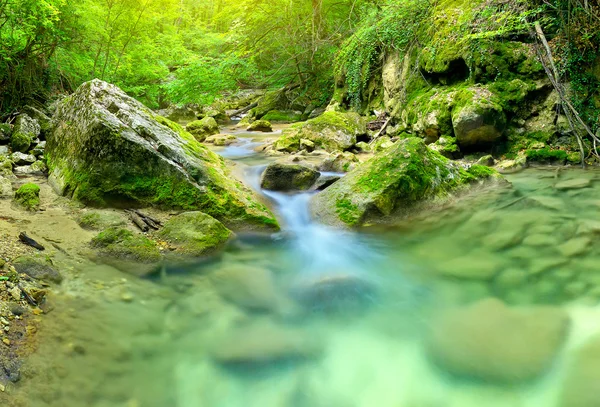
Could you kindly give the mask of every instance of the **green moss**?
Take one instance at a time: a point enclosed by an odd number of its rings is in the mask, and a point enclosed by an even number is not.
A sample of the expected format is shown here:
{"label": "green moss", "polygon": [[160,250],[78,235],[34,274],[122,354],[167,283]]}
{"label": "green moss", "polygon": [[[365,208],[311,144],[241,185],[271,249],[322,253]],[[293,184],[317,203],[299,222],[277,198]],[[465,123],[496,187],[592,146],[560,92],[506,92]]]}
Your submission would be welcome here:
{"label": "green moss", "polygon": [[567,160],[569,163],[576,164],[580,164],[581,162],[581,153],[579,152],[571,152],[567,154]]}
{"label": "green moss", "polygon": [[159,236],[177,247],[178,252],[188,255],[197,256],[203,256],[214,252],[224,247],[227,241],[233,237],[233,233],[215,219],[201,212],[189,212],[177,216],[167,222],[159,233]]}
{"label": "green moss", "polygon": [[358,224],[361,218],[358,206],[353,204],[349,199],[341,199],[336,202],[336,212],[339,217],[346,225],[350,226],[354,226]]}
{"label": "green moss", "polygon": [[191,134],[199,141],[201,142],[205,140],[207,136],[210,136],[219,133],[219,128],[218,124],[214,118],[210,117],[206,117],[201,120],[197,120],[190,123],[186,126],[186,130]]}
{"label": "green moss", "polygon": [[82,228],[90,230],[101,230],[109,227],[120,226],[124,226],[125,224],[124,220],[119,216],[115,214],[107,213],[102,213],[94,211],[84,213],[77,218],[77,222]]}
{"label": "green moss", "polygon": [[546,147],[547,148],[538,149],[526,150],[526,156],[529,161],[548,162],[563,162],[567,160],[567,153],[562,150],[553,149]]}
{"label": "green moss", "polygon": [[276,90],[274,91],[270,91],[266,93],[258,100],[258,106],[252,109],[250,113],[251,116],[256,119],[261,119],[270,112],[276,110],[287,109],[288,101],[284,90]]}
{"label": "green moss", "polygon": [[266,120],[272,123],[293,123],[301,121],[303,115],[292,111],[288,111],[272,110],[262,117],[263,120]]}
{"label": "green moss", "polygon": [[39,208],[40,202],[39,195],[40,191],[40,187],[33,183],[29,183],[21,186],[16,192],[14,198],[17,203],[21,206],[27,210],[31,211],[35,211]]}
{"label": "green moss", "polygon": [[13,133],[11,137],[11,141],[10,143],[12,150],[16,152],[20,152],[24,153],[28,151],[31,145],[31,138],[26,134],[22,132],[18,132]]}
{"label": "green moss", "polygon": [[498,172],[494,169],[487,166],[479,165],[473,165],[466,171],[471,175],[477,180],[484,179],[497,176]]}
{"label": "green moss", "polygon": [[272,126],[270,122],[264,119],[260,119],[253,122],[248,126],[247,130],[250,131],[271,132],[272,132]]}
{"label": "green moss", "polygon": [[114,227],[102,232],[92,239],[92,247],[98,249],[102,255],[111,257],[122,260],[137,261],[143,263],[152,263],[160,261],[162,256],[155,242],[140,234],[136,234],[126,229]]}

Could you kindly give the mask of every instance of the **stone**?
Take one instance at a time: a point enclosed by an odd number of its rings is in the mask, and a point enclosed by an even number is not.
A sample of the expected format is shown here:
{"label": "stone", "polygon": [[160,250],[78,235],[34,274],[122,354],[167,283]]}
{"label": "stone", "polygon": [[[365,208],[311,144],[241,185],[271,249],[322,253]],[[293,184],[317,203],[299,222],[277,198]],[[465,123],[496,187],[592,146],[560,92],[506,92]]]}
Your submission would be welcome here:
{"label": "stone", "polygon": [[470,100],[463,105],[455,108],[452,112],[452,123],[458,144],[462,148],[481,148],[492,144],[498,141],[502,138],[506,125],[506,117],[499,103],[494,99],[493,94],[486,89],[475,87],[468,89],[472,95]]}
{"label": "stone", "polygon": [[592,242],[590,238],[586,237],[577,237],[569,240],[558,247],[560,253],[564,256],[569,257],[573,257],[581,255],[587,252]]}
{"label": "stone", "polygon": [[370,146],[371,146],[371,151],[376,153],[384,151],[393,146],[394,144],[390,137],[384,136],[382,136],[372,142]]}
{"label": "stone", "polygon": [[328,111],[316,118],[301,123],[297,123],[284,130],[282,135],[274,144],[275,149],[279,151],[294,152],[300,150],[300,140],[304,139],[312,141],[317,147],[332,152],[344,151],[353,147],[357,142],[357,137],[367,133],[366,120],[356,113],[352,112],[344,113],[340,112]]}
{"label": "stone", "polygon": [[341,177],[337,175],[321,175],[311,189],[311,190],[322,191],[341,179]]}
{"label": "stone", "polygon": [[12,154],[11,154],[10,158],[14,165],[20,166],[21,165],[28,165],[32,164],[36,161],[36,157],[34,155],[21,153],[22,152],[16,152]]}
{"label": "stone", "polygon": [[326,172],[345,173],[350,171],[358,165],[359,161],[357,157],[353,154],[349,152],[343,152],[341,153],[334,154],[326,158],[317,168],[321,171]]}
{"label": "stone", "polygon": [[196,141],[203,142],[209,136],[214,135],[219,133],[219,127],[217,121],[212,117],[206,117],[200,120],[193,121],[186,126],[186,130],[195,137]]}
{"label": "stone", "polygon": [[210,352],[213,359],[218,363],[231,366],[246,366],[259,367],[280,362],[299,362],[314,359],[321,355],[322,349],[316,337],[308,335],[305,331],[298,329],[281,326],[266,322],[262,322],[236,328],[217,341]]}
{"label": "stone", "polygon": [[489,280],[498,274],[503,265],[490,256],[479,255],[477,256],[466,256],[449,259],[438,266],[438,270],[441,275],[448,277],[464,280]]}
{"label": "stone", "polygon": [[9,142],[11,137],[12,131],[12,126],[9,124],[4,123],[0,123],[0,143],[5,143]]}
{"label": "stone", "polygon": [[266,115],[262,117],[262,120],[268,121],[272,123],[294,123],[302,120],[303,114],[300,112],[288,110],[284,111],[278,110],[270,110]]}
{"label": "stone", "polygon": [[85,211],[76,218],[76,222],[84,229],[97,231],[106,229],[117,226],[125,226],[127,223],[124,218],[113,212]]}
{"label": "stone", "polygon": [[45,163],[41,161],[37,161],[31,165],[28,165],[15,167],[13,171],[15,175],[20,175],[24,176],[33,175],[42,176],[47,173],[48,169]]}
{"label": "stone", "polygon": [[496,251],[504,250],[515,246],[519,244],[522,240],[521,231],[516,228],[512,230],[500,231],[492,233],[484,238],[482,241],[482,245]]}
{"label": "stone", "polygon": [[99,80],[84,83],[73,95],[58,104],[55,116],[56,126],[45,147],[50,170],[49,183],[57,192],[94,207],[125,206],[154,206],[170,209],[198,210],[207,213],[234,230],[278,230],[278,224],[271,212],[260,202],[255,194],[234,177],[223,159],[203,145],[177,124],[157,115],[115,86]]}
{"label": "stone", "polygon": [[20,206],[25,209],[29,211],[38,211],[40,204],[40,200],[39,196],[40,192],[40,188],[38,185],[31,183],[22,185],[15,193],[14,196],[14,201]]}
{"label": "stone", "polygon": [[247,131],[266,132],[271,132],[273,131],[272,126],[270,122],[266,120],[257,120],[253,122],[247,127]]}
{"label": "stone", "polygon": [[565,209],[565,205],[564,201],[560,198],[548,196],[543,196],[530,196],[529,199],[530,199],[539,205],[545,208],[554,210],[558,211],[562,211]]}
{"label": "stone", "polygon": [[30,153],[36,157],[36,158],[41,156],[44,154],[47,141],[42,141],[36,145],[31,151]]}
{"label": "stone", "polygon": [[600,235],[600,221],[595,220],[591,219],[581,220],[577,230],[576,235]]}
{"label": "stone", "polygon": [[485,155],[477,160],[476,164],[485,166],[492,167],[495,165],[495,161],[492,155]]}
{"label": "stone", "polygon": [[323,273],[314,273],[310,275],[304,276],[295,281],[291,289],[291,293],[298,303],[311,310],[328,311],[345,311],[356,312],[356,306],[364,307],[373,303],[377,293],[377,288],[374,282],[363,276],[351,273],[343,272],[328,271]]}
{"label": "stone", "polygon": [[481,380],[486,382],[517,383],[535,379],[548,371],[565,341],[569,326],[569,318],[565,311],[558,308],[546,307],[509,308],[497,299],[487,299],[465,307],[444,311],[431,323],[431,332],[427,342],[427,350],[430,357],[438,366],[452,374]]}
{"label": "stone", "polygon": [[164,224],[163,228],[158,232],[158,236],[166,241],[176,248],[176,253],[191,256],[198,257],[213,254],[224,248],[227,242],[235,235],[221,223],[210,216],[201,212],[186,212],[172,218]]}
{"label": "stone", "polygon": [[13,260],[13,265],[18,273],[26,274],[34,279],[47,282],[58,283],[62,282],[63,278],[59,272],[54,266],[51,261],[42,255],[24,255]]}
{"label": "stone", "polygon": [[586,188],[591,186],[591,180],[586,178],[582,179],[575,179],[567,180],[559,182],[555,185],[555,189],[560,191],[573,190],[579,189]]}
{"label": "stone", "polygon": [[12,183],[10,180],[2,176],[0,176],[0,199],[12,199],[14,194],[13,195]]}
{"label": "stone", "polygon": [[363,141],[359,142],[355,145],[356,150],[363,153],[367,153],[371,152],[371,146],[367,143]]}
{"label": "stone", "polygon": [[315,183],[320,176],[320,173],[309,167],[298,164],[281,163],[277,162],[269,165],[263,173],[261,177],[261,188],[274,191],[301,191],[310,189]]}
{"label": "stone", "polygon": [[313,141],[306,139],[301,139],[300,142],[300,149],[303,150],[310,152],[314,151],[315,147],[315,143]]}
{"label": "stone", "polygon": [[250,266],[246,266],[241,264],[232,264],[225,267],[212,275],[212,281],[220,295],[225,299],[241,307],[259,311],[274,311],[278,308],[280,301],[272,273],[269,269]]}
{"label": "stone", "polygon": [[600,393],[598,390],[598,384],[600,381],[600,371],[598,367],[600,364],[600,336],[596,335],[576,351],[574,359],[568,364],[566,376],[562,384],[562,388],[560,393],[558,407],[596,407],[600,405]]}
{"label": "stone", "polygon": [[528,278],[528,274],[524,270],[511,268],[504,270],[494,278],[494,286],[502,290],[507,290],[523,286],[527,282]]}
{"label": "stone", "polygon": [[561,267],[568,263],[568,259],[561,257],[535,257],[529,265],[528,270],[531,275],[536,275],[541,274],[547,271]]}
{"label": "stone", "polygon": [[399,141],[391,148],[379,153],[369,160],[363,163],[327,189],[313,197],[311,201],[311,210],[314,217],[324,223],[329,225],[350,227],[361,226],[371,221],[378,221],[387,217],[405,217],[415,213],[416,206],[426,201],[430,202],[435,198],[440,203],[450,192],[469,188],[472,183],[482,180],[499,180],[500,177],[495,170],[480,166],[472,166],[467,170],[427,147],[421,138],[407,138]]}
{"label": "stone", "polygon": [[8,156],[10,154],[10,150],[9,146],[1,145],[0,146],[0,156]]}
{"label": "stone", "polygon": [[513,160],[507,160],[499,162],[496,166],[496,169],[502,174],[510,174],[519,172],[528,167],[527,157],[523,155]]}
{"label": "stone", "polygon": [[10,144],[13,151],[24,153],[28,151],[33,141],[40,135],[41,129],[40,125],[37,121],[26,114],[21,114],[16,118]]}

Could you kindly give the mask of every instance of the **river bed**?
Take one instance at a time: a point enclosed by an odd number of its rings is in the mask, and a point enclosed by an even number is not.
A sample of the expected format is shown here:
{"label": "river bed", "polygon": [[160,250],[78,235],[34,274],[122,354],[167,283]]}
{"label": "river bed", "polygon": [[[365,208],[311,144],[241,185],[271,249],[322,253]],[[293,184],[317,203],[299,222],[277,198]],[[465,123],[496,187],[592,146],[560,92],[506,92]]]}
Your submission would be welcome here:
{"label": "river bed", "polygon": [[[240,236],[220,258],[168,270],[155,280],[133,279],[108,266],[82,267],[78,272],[93,285],[64,288],[50,298],[55,309],[45,317],[39,336],[39,348],[24,367],[22,383],[11,391],[13,406],[100,407],[473,407],[550,407],[597,406],[594,370],[600,370],[600,360],[580,355],[589,347],[591,355],[599,355],[600,304],[600,170],[534,168],[507,177],[513,187],[486,190],[460,200],[446,210],[428,213],[389,229],[371,227],[360,233],[333,230],[309,218],[308,202],[312,193],[290,195],[266,192],[285,228],[273,237]],[[256,134],[239,133],[242,143],[216,150],[240,163],[250,185],[257,186],[259,173],[268,160],[254,152]],[[511,340],[518,344],[514,349],[503,349]]]}

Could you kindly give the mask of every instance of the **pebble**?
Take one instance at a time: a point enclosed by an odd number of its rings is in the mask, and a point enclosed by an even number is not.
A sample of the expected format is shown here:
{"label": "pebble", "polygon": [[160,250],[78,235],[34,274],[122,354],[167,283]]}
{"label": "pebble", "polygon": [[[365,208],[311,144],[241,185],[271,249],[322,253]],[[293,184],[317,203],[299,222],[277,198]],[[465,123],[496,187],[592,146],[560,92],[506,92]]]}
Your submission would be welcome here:
{"label": "pebble", "polygon": [[9,346],[11,345],[11,341],[7,338],[3,338],[2,341],[5,345]]}
{"label": "pebble", "polygon": [[121,295],[121,300],[125,302],[131,302],[134,300],[134,296],[132,293],[126,292]]}
{"label": "pebble", "polygon": [[9,290],[9,292],[15,301],[20,301],[21,299],[21,291],[19,287],[16,286]]}

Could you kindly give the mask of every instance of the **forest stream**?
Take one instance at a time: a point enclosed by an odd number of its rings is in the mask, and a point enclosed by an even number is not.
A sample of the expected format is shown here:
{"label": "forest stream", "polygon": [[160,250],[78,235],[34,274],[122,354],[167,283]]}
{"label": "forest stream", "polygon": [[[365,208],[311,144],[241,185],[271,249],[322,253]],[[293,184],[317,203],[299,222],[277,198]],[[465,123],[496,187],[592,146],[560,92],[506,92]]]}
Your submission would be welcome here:
{"label": "forest stream", "polygon": [[[600,247],[595,243],[600,227],[593,219],[600,208],[600,170],[544,168],[533,168],[506,177],[512,186],[479,191],[439,211],[426,213],[393,229],[373,227],[359,233],[328,228],[309,216],[308,202],[313,192],[290,194],[261,191],[281,221],[283,231],[271,237],[241,236],[219,257],[202,263],[169,268],[153,279],[133,279],[108,266],[74,266],[81,278],[57,290],[51,297],[53,308],[44,319],[38,333],[39,348],[24,365],[22,383],[14,388],[10,402],[15,406],[90,407],[374,407],[537,407],[572,406],[569,397],[582,397],[595,386],[578,376],[587,369],[597,369],[600,344],[600,276],[597,265],[600,260]],[[238,132],[238,142],[228,147],[212,147],[221,155],[236,161],[248,184],[258,189],[260,173],[271,159],[254,150],[261,142],[256,133]],[[499,298],[512,307],[507,308],[493,298]]]}

